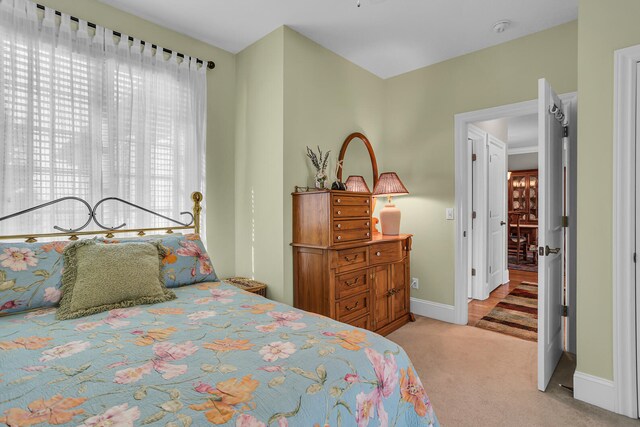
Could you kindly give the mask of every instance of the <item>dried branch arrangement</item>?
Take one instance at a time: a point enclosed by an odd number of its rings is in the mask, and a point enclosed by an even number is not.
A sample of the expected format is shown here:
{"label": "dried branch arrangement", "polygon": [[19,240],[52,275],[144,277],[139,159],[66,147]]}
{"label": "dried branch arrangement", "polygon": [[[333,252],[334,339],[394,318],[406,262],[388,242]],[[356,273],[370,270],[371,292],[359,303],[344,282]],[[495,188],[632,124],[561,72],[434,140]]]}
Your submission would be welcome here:
{"label": "dried branch arrangement", "polygon": [[318,145],[318,153],[313,152],[308,146],[307,149],[307,156],[311,161],[313,165],[316,170],[315,180],[315,184],[316,188],[321,189],[325,189],[327,177],[326,170],[328,163],[330,151],[323,153]]}
{"label": "dried branch arrangement", "polygon": [[307,157],[310,158],[313,165],[318,173],[324,173],[327,167],[330,151],[323,153],[318,145],[318,154],[314,153],[307,145]]}

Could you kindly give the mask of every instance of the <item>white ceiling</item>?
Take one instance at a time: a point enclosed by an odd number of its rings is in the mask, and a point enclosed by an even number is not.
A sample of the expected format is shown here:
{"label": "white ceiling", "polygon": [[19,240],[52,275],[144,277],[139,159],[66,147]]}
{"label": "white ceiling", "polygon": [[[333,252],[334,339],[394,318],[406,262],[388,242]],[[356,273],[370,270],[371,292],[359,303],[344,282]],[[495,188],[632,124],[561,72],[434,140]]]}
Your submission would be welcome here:
{"label": "white ceiling", "polygon": [[537,152],[538,140],[538,114],[531,114],[507,119],[508,137],[508,149],[510,150],[535,149]]}
{"label": "white ceiling", "polygon": [[[578,0],[361,0],[362,6],[357,8],[355,0],[99,0],[125,11],[232,52],[237,53],[282,25],[287,25],[325,47],[383,78],[387,78],[552,27],[576,19],[578,11]],[[511,28],[501,34],[496,34],[491,28],[501,18],[513,21]]]}

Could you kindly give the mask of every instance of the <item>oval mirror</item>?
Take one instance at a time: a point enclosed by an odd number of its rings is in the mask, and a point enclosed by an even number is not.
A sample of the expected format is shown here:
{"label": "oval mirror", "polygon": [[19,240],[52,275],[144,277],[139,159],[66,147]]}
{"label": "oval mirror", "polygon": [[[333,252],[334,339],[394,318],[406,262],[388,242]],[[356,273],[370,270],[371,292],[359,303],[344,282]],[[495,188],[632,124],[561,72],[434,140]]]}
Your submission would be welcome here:
{"label": "oval mirror", "polygon": [[350,135],[346,138],[342,146],[338,159],[339,162],[342,161],[342,167],[338,172],[337,177],[339,181],[346,182],[349,177],[363,177],[370,192],[373,192],[375,186],[378,180],[378,168],[376,158],[371,144],[365,135],[357,132]]}

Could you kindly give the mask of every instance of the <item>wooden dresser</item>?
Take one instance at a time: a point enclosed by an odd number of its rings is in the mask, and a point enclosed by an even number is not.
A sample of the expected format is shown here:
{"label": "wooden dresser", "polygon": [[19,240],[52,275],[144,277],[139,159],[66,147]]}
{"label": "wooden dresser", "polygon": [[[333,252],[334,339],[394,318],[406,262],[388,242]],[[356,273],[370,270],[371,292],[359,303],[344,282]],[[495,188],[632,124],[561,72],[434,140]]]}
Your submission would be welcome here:
{"label": "wooden dresser", "polygon": [[372,198],[370,193],[327,191],[293,193],[293,234],[294,302],[295,307],[330,317],[339,321],[386,335],[413,319],[409,309],[410,261],[411,235],[385,236],[372,231]]}

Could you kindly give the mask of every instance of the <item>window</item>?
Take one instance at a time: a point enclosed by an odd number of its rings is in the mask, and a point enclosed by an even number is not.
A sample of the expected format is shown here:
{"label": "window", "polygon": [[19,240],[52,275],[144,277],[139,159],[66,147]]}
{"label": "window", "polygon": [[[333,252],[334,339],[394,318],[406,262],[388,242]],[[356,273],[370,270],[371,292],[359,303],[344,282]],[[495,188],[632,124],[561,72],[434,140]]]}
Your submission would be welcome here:
{"label": "window", "polygon": [[[76,30],[64,14],[58,24],[53,10],[46,9],[43,18],[39,17],[34,3],[16,1],[9,7],[4,0],[0,5],[0,216],[66,196],[76,196],[93,203],[104,197],[119,197],[179,220],[181,211],[189,210],[191,191],[204,191],[206,91],[206,73],[192,60],[179,61],[175,54],[169,59],[137,40],[129,44],[128,37],[114,38],[112,31],[99,28],[90,34],[87,23],[82,21]],[[53,208],[37,211],[26,217],[0,223],[0,233],[49,232],[54,225],[69,228],[79,227],[86,221],[87,210],[76,202],[65,202]],[[101,206],[99,221],[106,226],[127,225],[136,227],[167,226],[167,221],[108,202]]]}

